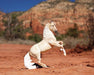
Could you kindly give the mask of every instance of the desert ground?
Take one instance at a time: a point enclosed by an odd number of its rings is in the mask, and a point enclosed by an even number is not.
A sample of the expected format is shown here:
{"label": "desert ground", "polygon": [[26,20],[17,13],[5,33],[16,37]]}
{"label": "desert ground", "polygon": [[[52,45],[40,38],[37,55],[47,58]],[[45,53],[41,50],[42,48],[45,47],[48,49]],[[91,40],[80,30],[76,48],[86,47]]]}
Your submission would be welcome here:
{"label": "desert ground", "polygon": [[[31,46],[32,45],[27,45],[11,44],[0,44],[0,75],[94,75],[94,51],[86,51],[78,53],[74,52],[70,52],[72,51],[70,49],[66,49],[67,53],[67,54],[66,58],[63,54],[64,53],[60,51],[59,48],[55,47],[54,47],[51,49],[47,51],[42,53],[42,62],[48,65],[50,67],[48,68],[42,68],[31,70],[29,70],[24,67],[24,63],[23,60],[24,56],[29,50]],[[31,57],[31,59],[33,59],[36,63],[36,59],[35,59]]]}

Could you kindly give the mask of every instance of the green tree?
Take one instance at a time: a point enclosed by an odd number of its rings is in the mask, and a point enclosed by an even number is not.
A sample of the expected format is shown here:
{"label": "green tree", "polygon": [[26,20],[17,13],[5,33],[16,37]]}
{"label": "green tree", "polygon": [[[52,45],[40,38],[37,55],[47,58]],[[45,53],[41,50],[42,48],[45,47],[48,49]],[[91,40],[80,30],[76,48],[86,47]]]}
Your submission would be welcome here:
{"label": "green tree", "polygon": [[17,18],[17,14],[7,14],[7,20],[3,20],[4,24],[6,28],[5,30],[5,34],[4,35],[7,40],[12,40],[18,38],[24,39],[25,37],[24,29],[21,21],[20,23]]}

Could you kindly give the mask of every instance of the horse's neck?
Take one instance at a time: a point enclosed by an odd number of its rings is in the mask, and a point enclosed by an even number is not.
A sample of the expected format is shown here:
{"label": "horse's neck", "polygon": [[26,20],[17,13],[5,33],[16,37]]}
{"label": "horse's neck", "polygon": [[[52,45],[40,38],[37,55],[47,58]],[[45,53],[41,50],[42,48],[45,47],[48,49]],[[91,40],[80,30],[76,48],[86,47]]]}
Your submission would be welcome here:
{"label": "horse's neck", "polygon": [[45,26],[43,33],[43,39],[47,39],[51,38],[55,40],[56,40],[56,39],[53,33],[51,32],[53,31],[49,31],[51,30],[47,27],[49,26]]}

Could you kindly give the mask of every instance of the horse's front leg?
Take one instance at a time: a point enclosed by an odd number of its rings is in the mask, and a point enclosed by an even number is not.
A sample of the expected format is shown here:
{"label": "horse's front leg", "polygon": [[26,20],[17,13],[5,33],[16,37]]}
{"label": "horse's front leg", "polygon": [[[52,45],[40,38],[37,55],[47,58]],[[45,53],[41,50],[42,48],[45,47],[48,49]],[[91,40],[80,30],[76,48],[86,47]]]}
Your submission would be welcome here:
{"label": "horse's front leg", "polygon": [[58,41],[50,40],[49,44],[50,42],[50,44],[58,47],[62,47],[63,49],[63,42],[62,41]]}
{"label": "horse's front leg", "polygon": [[66,56],[66,52],[63,46],[63,42],[61,41],[57,41],[57,44],[58,42],[60,46],[58,47],[61,47],[60,50],[63,51],[65,56]]}
{"label": "horse's front leg", "polygon": [[56,42],[60,44],[59,45],[63,48],[63,41],[58,41]]}
{"label": "horse's front leg", "polygon": [[62,46],[60,49],[60,51],[63,51],[65,56],[66,56],[66,52],[63,46],[63,43],[62,41],[59,41],[59,45],[60,43]]}
{"label": "horse's front leg", "polygon": [[49,43],[53,45],[61,48],[60,50],[63,51],[65,56],[66,56],[66,52],[63,46],[63,42],[62,41],[58,41],[50,40],[50,42]]}

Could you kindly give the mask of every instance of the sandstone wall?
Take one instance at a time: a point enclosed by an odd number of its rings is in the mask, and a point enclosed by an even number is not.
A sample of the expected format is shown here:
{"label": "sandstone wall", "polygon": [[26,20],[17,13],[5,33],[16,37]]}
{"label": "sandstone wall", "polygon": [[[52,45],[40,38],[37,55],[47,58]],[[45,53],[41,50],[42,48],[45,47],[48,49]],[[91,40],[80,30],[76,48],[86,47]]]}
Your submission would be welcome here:
{"label": "sandstone wall", "polygon": [[[56,22],[58,30],[59,30],[59,33],[64,34],[66,33],[67,29],[74,26],[74,24],[77,24],[79,28],[79,30],[84,30],[84,27],[86,23],[88,16],[89,12],[90,13],[94,15],[94,5],[92,5],[88,2],[92,2],[94,0],[76,0],[79,2],[81,2],[81,3],[80,3],[74,2],[76,3],[65,1],[67,0],[53,0],[51,3],[51,0],[49,0],[44,2],[43,2],[39,4],[27,11],[22,15],[19,18],[19,19],[24,21],[24,25],[27,27],[31,26],[34,32],[34,33],[38,33],[42,34],[43,27],[47,22],[51,21],[51,20]],[[85,2],[87,3],[82,3],[83,2]],[[27,22],[28,20],[28,24]]]}
{"label": "sandstone wall", "polygon": [[5,28],[5,27],[2,21],[3,20],[3,16],[6,14],[0,11],[0,30],[4,30]]}

